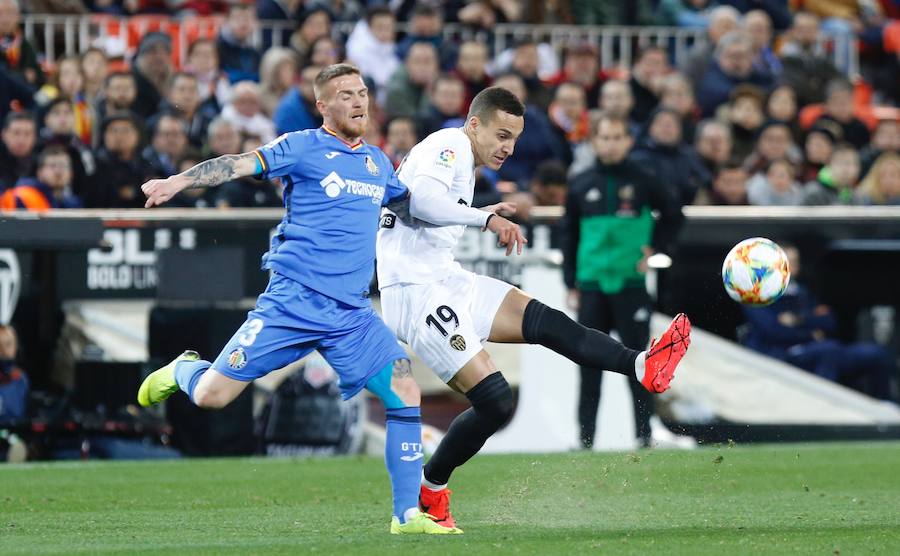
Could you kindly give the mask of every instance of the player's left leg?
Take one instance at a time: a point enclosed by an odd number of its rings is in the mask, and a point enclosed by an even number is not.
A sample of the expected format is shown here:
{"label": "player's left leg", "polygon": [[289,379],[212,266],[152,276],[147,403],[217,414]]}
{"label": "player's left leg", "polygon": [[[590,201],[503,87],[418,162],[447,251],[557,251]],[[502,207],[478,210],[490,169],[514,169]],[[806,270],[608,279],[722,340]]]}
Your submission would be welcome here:
{"label": "player's left leg", "polygon": [[353,314],[349,326],[323,339],[318,349],[339,375],[342,395],[347,400],[364,387],[381,399],[386,411],[385,463],[391,480],[393,503],[391,534],[459,534],[461,530],[440,525],[419,510],[418,505],[419,484],[424,456],[422,449],[421,430],[420,391],[412,376],[409,360],[394,336],[379,317],[369,308],[350,310]]}
{"label": "player's left leg", "polygon": [[505,343],[526,343],[542,345],[583,366],[605,369],[629,376],[636,376],[647,390],[657,393],[667,390],[677,366],[690,344],[690,322],[684,314],[677,315],[664,333],[644,353],[628,348],[602,332],[588,328],[576,322],[560,311],[547,306],[528,296],[519,289],[511,288],[496,313],[490,332],[490,341]]}

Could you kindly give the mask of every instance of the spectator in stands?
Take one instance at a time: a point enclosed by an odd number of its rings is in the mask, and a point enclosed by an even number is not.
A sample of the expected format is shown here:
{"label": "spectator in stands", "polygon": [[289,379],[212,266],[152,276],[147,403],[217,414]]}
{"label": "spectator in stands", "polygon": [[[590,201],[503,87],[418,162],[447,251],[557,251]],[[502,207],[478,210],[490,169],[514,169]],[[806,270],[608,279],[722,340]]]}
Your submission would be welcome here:
{"label": "spectator in stands", "polygon": [[141,117],[148,118],[157,112],[170,78],[174,71],[172,56],[172,41],[168,34],[160,32],[149,32],[142,38],[132,71],[137,88],[137,97],[133,105],[133,110]]}
{"label": "spectator in stands", "polygon": [[574,151],[579,145],[588,141],[590,125],[584,90],[579,84],[571,82],[564,82],[557,87],[554,99],[548,110],[548,115],[554,130],[562,143],[568,146],[566,152],[567,156],[561,161],[567,165],[571,163]]}
{"label": "spectator in stands", "polygon": [[[549,160],[542,163],[537,168],[527,191],[515,192],[503,196],[503,201],[516,203],[516,212],[513,216],[513,219],[526,225],[528,238],[532,236],[533,229],[530,225],[532,221],[532,208],[537,207],[561,207],[565,204],[568,187],[566,166],[556,160]],[[551,246],[558,248],[561,242],[559,220],[551,221]]]}
{"label": "spectator in stands", "polygon": [[782,297],[771,305],[764,307],[742,307],[748,328],[744,343],[750,348],[808,371],[828,380],[849,384],[879,399],[891,399],[890,379],[897,370],[891,357],[882,347],[872,343],[857,342],[845,344],[833,338],[837,328],[837,322],[830,307],[820,303],[802,282],[802,270],[799,251],[795,247],[781,243],[788,257],[792,276],[791,281]]}
{"label": "spectator in stands", "polygon": [[439,74],[438,52],[430,42],[416,42],[409,47],[408,54],[403,65],[397,69],[389,82],[385,106],[385,110],[388,117],[407,116],[413,117],[427,110],[428,102],[427,92]]}
{"label": "spectator in stands", "polygon": [[37,125],[32,114],[25,112],[11,112],[4,118],[2,132],[0,136],[0,192],[15,185],[20,177],[34,176],[36,165],[35,149],[38,137]]}
{"label": "spectator in stands", "polygon": [[107,77],[103,93],[99,96],[95,111],[99,121],[103,121],[108,114],[125,111],[136,112],[136,103],[138,94],[136,81],[133,73],[123,71],[110,73]]}
{"label": "spectator in stands", "polygon": [[325,67],[342,62],[344,58],[343,50],[340,44],[329,36],[325,36],[315,40],[310,47],[308,59],[308,63],[316,66]]}
{"label": "spectator in stands", "polygon": [[599,99],[599,107],[604,113],[624,119],[629,122],[630,127],[629,132],[632,137],[636,137],[640,131],[640,126],[631,115],[634,107],[634,97],[632,93],[632,89],[626,81],[612,79],[605,82],[601,89]]}
{"label": "spectator in stands", "polygon": [[595,45],[588,42],[581,42],[568,45],[565,50],[563,68],[546,83],[552,86],[557,87],[563,83],[576,83],[583,88],[588,104],[588,108],[597,108],[601,86],[608,77],[600,68],[599,53]]}
{"label": "spectator in stands", "polygon": [[260,76],[260,100],[263,113],[268,117],[272,117],[278,104],[283,96],[295,85],[299,71],[298,57],[292,49],[281,47],[272,47],[263,55],[259,70]]}
{"label": "spectator in stands", "polygon": [[513,50],[513,55],[510,68],[512,72],[520,77],[526,88],[528,97],[533,104],[545,110],[552,98],[552,91],[541,80],[539,69],[540,60],[539,53],[539,45],[531,39],[523,39],[518,41]]}
{"label": "spectator in stands", "polygon": [[311,63],[309,57],[312,44],[319,38],[331,35],[332,15],[328,9],[321,4],[312,3],[299,14],[299,25],[290,40],[290,46],[296,50],[305,64]]}
{"label": "spectator in stands", "polygon": [[85,145],[91,145],[95,114],[88,101],[83,89],[84,79],[81,69],[80,57],[63,57],[57,64],[57,71],[52,81],[56,83],[56,90],[52,97],[65,96],[71,104],[73,113],[74,133]]}
{"label": "spectator in stands", "polygon": [[707,171],[707,184],[711,183],[712,177],[716,175],[720,167],[732,159],[732,140],[731,129],[725,123],[718,120],[708,119],[700,122],[697,127],[694,146],[700,162]]}
{"label": "spectator in stands", "polygon": [[465,91],[463,83],[455,76],[448,74],[441,74],[434,82],[429,93],[430,103],[424,112],[418,115],[419,128],[423,137],[427,137],[431,133],[440,129],[454,125],[461,127],[465,118],[462,108],[465,100]]}
{"label": "spectator in stands", "polygon": [[769,120],[760,127],[756,144],[754,151],[744,160],[744,165],[750,175],[763,171],[775,160],[788,159],[796,168],[802,161],[802,154],[793,141],[790,129],[785,123],[774,120]]}
{"label": "spectator in stands", "polygon": [[189,143],[196,148],[201,148],[205,139],[207,125],[218,112],[214,106],[208,103],[201,105],[197,78],[191,73],[176,73],[172,78],[167,98],[164,104],[164,110],[178,116],[187,126]]}
{"label": "spectator in stands", "polygon": [[741,29],[752,38],[754,56],[753,67],[757,73],[769,76],[774,83],[782,71],[781,61],[771,48],[773,35],[772,28],[772,21],[768,14],[762,9],[755,9],[746,13],[741,20]]}
{"label": "spectator in stands", "polygon": [[690,147],[682,142],[682,124],[680,115],[674,110],[666,108],[658,108],[650,117],[632,157],[635,162],[642,165],[662,183],[666,184],[673,196],[683,204],[691,204],[706,178],[706,173]]}
{"label": "spectator in stands", "polygon": [[486,74],[486,69],[489,59],[487,45],[479,41],[464,41],[460,47],[456,67],[450,72],[462,80],[465,88],[465,99],[462,112],[467,115],[471,100],[483,89],[491,85],[491,78]]}
{"label": "spectator in stands", "polygon": [[729,161],[719,167],[718,171],[715,175],[710,190],[700,190],[695,200],[695,205],[720,205],[743,206],[748,204],[748,196],[747,185],[748,177],[746,172],[737,162]]}
{"label": "spectator in stands", "polygon": [[401,63],[396,51],[396,19],[394,14],[387,6],[378,6],[370,9],[365,19],[358,21],[347,40],[346,47],[348,60],[359,68],[363,76],[373,79],[376,86],[376,97],[382,105],[386,97],[387,86],[391,76]]}
{"label": "spectator in stands", "polygon": [[20,28],[21,14],[17,0],[0,0],[0,66],[22,76],[30,86],[39,86],[43,81],[43,73],[40,67],[35,49],[24,36]]}
{"label": "spectator in stands", "polygon": [[522,19],[523,23],[555,25],[570,25],[576,23],[570,1],[554,2],[547,2],[543,0],[530,0],[525,3]]}
{"label": "spectator in stands", "polygon": [[827,164],[831,157],[836,139],[834,133],[826,127],[820,126],[815,126],[807,133],[804,145],[804,160],[800,178],[803,183],[816,180],[823,167]]}
{"label": "spectator in stands", "polygon": [[650,0],[633,0],[629,2],[622,2],[611,0],[571,0],[574,19],[577,23],[584,25],[637,26],[648,26],[654,23],[653,11],[655,3]]}
{"label": "spectator in stands", "polygon": [[522,2],[515,0],[493,0],[489,2],[472,2],[468,3],[458,10],[456,16],[461,23],[483,30],[491,30],[497,23],[513,23],[518,22],[522,15]]}
{"label": "spectator in stands", "polygon": [[728,118],[732,127],[732,155],[739,161],[746,159],[754,150],[760,129],[765,120],[763,108],[764,94],[759,88],[751,85],[740,85],[731,92],[728,110]]}
{"label": "spectator in stands", "polygon": [[208,138],[207,143],[209,152],[205,158],[210,159],[227,154],[238,154],[241,152],[242,140],[240,132],[234,124],[221,117],[217,117],[210,124],[208,128]]}
{"label": "spectator in stands", "polygon": [[862,148],[870,141],[870,133],[865,124],[854,115],[854,104],[853,100],[854,88],[850,82],[842,77],[829,82],[826,88],[826,98],[823,114],[815,123],[831,121],[837,123],[841,129],[839,140],[848,142],[858,149]]}
{"label": "spectator in stands", "polygon": [[698,88],[698,102],[705,117],[713,116],[717,108],[728,100],[733,89],[739,85],[746,83],[758,86],[766,92],[774,82],[770,75],[757,72],[753,67],[753,46],[752,39],[747,34],[737,31],[724,35],[720,40],[716,48],[714,61],[710,65]]}
{"label": "spectator in stands", "polygon": [[708,40],[704,43],[696,45],[690,51],[679,69],[691,82],[696,92],[704,77],[713,58],[716,46],[721,38],[726,34],[737,29],[740,21],[740,13],[731,6],[719,6],[710,11],[709,24],[707,31]]}
{"label": "spectator in stands", "polygon": [[101,129],[102,145],[97,154],[97,172],[82,196],[87,208],[140,208],[144,206],[145,198],[140,187],[153,174],[141,156],[141,127],[135,116],[129,113],[113,113],[106,117]]}
{"label": "spectator in stands", "polygon": [[877,124],[872,136],[871,141],[860,153],[863,174],[867,173],[876,158],[882,154],[887,152],[900,153],[900,123],[895,119],[882,119]]}
{"label": "spectator in stands", "polygon": [[16,332],[12,325],[0,325],[0,423],[6,424],[22,420],[27,416],[27,410],[28,394],[30,386],[28,376],[16,363],[18,348],[18,342]]}
{"label": "spectator in stands", "polygon": [[72,193],[71,185],[73,176],[72,161],[66,149],[59,145],[51,145],[44,149],[38,157],[36,178],[25,177],[19,180],[16,186],[6,191],[0,198],[0,209],[22,209],[40,211],[52,208],[81,208],[83,205],[80,199]]}
{"label": "spectator in stands", "polygon": [[201,39],[192,43],[188,49],[188,62],[185,70],[197,78],[201,104],[212,106],[218,112],[223,104],[231,99],[231,85],[225,73],[221,71],[219,64],[219,57],[216,43],[208,39]]}
{"label": "spectator in stands", "polygon": [[[298,20],[299,11],[303,6],[306,0],[256,0],[256,11],[257,19],[263,21],[278,21],[288,23],[296,24]],[[265,26],[262,30],[262,42],[261,47],[263,51],[267,50],[273,46],[275,32]]]}
{"label": "spectator in stands", "polygon": [[[627,156],[633,143],[627,121],[621,118],[603,115],[592,132],[591,142],[596,152],[595,162],[592,168],[570,180],[563,227],[564,281],[569,291],[568,305],[577,311],[580,324],[609,333],[614,328],[625,345],[637,349],[648,344],[652,303],[645,286],[648,257],[655,252],[670,253],[683,219],[678,201],[665,184],[646,172],[639,162]],[[603,370],[582,367],[578,415],[581,445],[586,449],[593,447]],[[650,419],[654,412],[652,396],[632,376],[628,382],[632,393],[636,435],[642,446],[649,447],[651,438]],[[660,218],[657,223],[649,213],[659,211]]]}
{"label": "spectator in stands", "polygon": [[241,133],[259,136],[265,144],[271,141],[276,137],[276,128],[272,120],[263,114],[260,101],[260,89],[258,84],[251,81],[243,81],[236,84],[233,89],[232,100],[223,108],[221,116],[235,125]]}
{"label": "spectator in stands", "polygon": [[537,167],[544,161],[554,159],[560,161],[565,159],[567,146],[562,143],[554,133],[546,112],[529,102],[524,82],[518,75],[512,73],[499,76],[494,80],[494,85],[508,89],[527,107],[524,115],[525,129],[516,144],[513,154],[509,156],[498,172],[500,179],[516,183],[518,190],[526,190]]}
{"label": "spectator in stands", "polygon": [[65,149],[71,160],[72,177],[71,182],[72,191],[77,195],[81,194],[87,186],[87,182],[95,172],[96,166],[92,150],[75,135],[75,114],[71,103],[67,97],[56,97],[45,109],[43,120],[43,126],[40,131],[40,146],[39,150],[43,151],[50,146],[58,146]]}
{"label": "spectator in stands", "polygon": [[315,105],[315,99],[313,87],[314,80],[322,68],[314,66],[307,66],[300,73],[300,78],[296,85],[284,95],[275,110],[273,119],[278,135],[292,131],[316,128],[322,125],[322,118]]}
{"label": "spectator in stands", "polygon": [[796,178],[795,165],[786,159],[779,159],[770,162],[765,172],[758,172],[751,177],[747,184],[747,192],[748,200],[751,205],[764,206],[802,206],[804,192],[801,185]]}
{"label": "spectator in stands", "polygon": [[34,88],[27,83],[23,77],[9,70],[0,63],[0,120],[4,119],[13,109],[30,109],[35,105],[34,98],[35,92]]}
{"label": "spectator in stands", "polygon": [[389,121],[387,125],[386,143],[383,149],[396,169],[418,141],[418,136],[415,122],[412,118],[406,117],[398,117]]}
{"label": "spectator in stands", "polygon": [[858,153],[852,145],[843,143],[836,146],[828,163],[819,173],[816,180],[808,182],[804,187],[804,205],[823,205],[850,204],[853,200],[853,190],[859,177],[860,167]]}
{"label": "spectator in stands", "polygon": [[83,84],[83,91],[88,102],[95,103],[102,91],[107,76],[109,71],[109,62],[107,57],[103,50],[95,47],[90,47],[83,51],[80,58],[80,65],[84,81]]}
{"label": "spectator in stands", "polygon": [[722,3],[732,6],[742,14],[747,14],[753,10],[759,9],[764,11],[768,16],[776,29],[781,30],[787,29],[791,22],[791,14],[788,1],[784,0],[722,0]]}
{"label": "spectator in stands", "polygon": [[216,41],[221,70],[227,75],[230,82],[235,83],[247,80],[255,82],[259,80],[259,71],[261,59],[261,54],[252,44],[254,34],[258,26],[254,4],[236,2],[229,5],[227,20],[220,28]]}
{"label": "spectator in stands", "polygon": [[664,77],[661,82],[659,106],[677,111],[682,119],[682,141],[686,143],[694,143],[695,125],[699,120],[700,113],[695,101],[695,97],[690,81],[680,73],[675,72]]}
{"label": "spectator in stands", "polygon": [[436,52],[440,53],[444,47],[442,30],[443,24],[443,14],[438,8],[431,4],[417,2],[415,8],[410,16],[408,30],[406,36],[397,48],[397,54],[400,60],[406,60],[413,44],[425,42],[432,45]]}
{"label": "spectator in stands", "polygon": [[766,114],[769,119],[779,121],[787,124],[795,141],[801,140],[802,134],[797,117],[798,108],[796,94],[793,88],[788,85],[779,85],[770,92],[766,101]]}
{"label": "spectator in stands", "polygon": [[634,100],[634,107],[630,116],[637,122],[643,124],[654,110],[657,107],[662,80],[670,70],[665,50],[658,46],[650,46],[639,51],[633,65],[629,82]]}
{"label": "spectator in stands", "polygon": [[804,106],[823,102],[825,89],[828,82],[839,77],[840,73],[828,57],[819,43],[819,18],[810,12],[798,12],[794,15],[793,24],[788,34],[788,40],[781,49],[783,70],[781,76],[782,82],[790,86],[796,91],[798,104]]}
{"label": "spectator in stands", "polygon": [[165,178],[178,173],[177,160],[188,145],[187,127],[183,120],[179,119],[176,115],[164,113],[155,120],[151,130],[151,143],[144,148],[142,156],[149,167],[152,175],[157,178]]}
{"label": "spectator in stands", "polygon": [[895,152],[885,152],[878,157],[865,177],[860,183],[856,193],[857,203],[867,205],[900,205],[900,156]]}
{"label": "spectator in stands", "polygon": [[662,0],[659,4],[659,9],[657,15],[657,21],[660,25],[693,28],[708,28],[710,13],[717,3],[715,0]]}

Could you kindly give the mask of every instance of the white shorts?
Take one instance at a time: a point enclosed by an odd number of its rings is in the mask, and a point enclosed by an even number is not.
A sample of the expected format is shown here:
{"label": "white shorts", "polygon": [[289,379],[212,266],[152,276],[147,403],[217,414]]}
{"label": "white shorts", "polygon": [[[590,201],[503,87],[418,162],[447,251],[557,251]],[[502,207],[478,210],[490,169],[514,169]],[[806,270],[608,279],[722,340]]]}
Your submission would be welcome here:
{"label": "white shorts", "polygon": [[442,281],[425,284],[395,284],[381,290],[381,304],[384,320],[388,327],[404,342],[446,383],[482,349],[482,345],[488,339],[495,316],[508,292],[514,287],[502,281],[460,269],[454,271]]}

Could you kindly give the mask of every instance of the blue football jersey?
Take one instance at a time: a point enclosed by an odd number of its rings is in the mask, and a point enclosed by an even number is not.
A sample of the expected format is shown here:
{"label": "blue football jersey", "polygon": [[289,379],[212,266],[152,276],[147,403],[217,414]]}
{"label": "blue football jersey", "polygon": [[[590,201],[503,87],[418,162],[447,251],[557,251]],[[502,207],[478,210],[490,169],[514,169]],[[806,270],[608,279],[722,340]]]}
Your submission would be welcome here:
{"label": "blue football jersey", "polygon": [[263,260],[263,268],[274,270],[314,290],[346,304],[357,307],[368,305],[369,286],[374,270],[376,234],[382,206],[407,194],[407,189],[398,179],[388,158],[380,149],[362,142],[351,146],[323,127],[284,134],[256,151],[263,168],[263,177],[281,177],[285,187],[284,194],[285,214]]}

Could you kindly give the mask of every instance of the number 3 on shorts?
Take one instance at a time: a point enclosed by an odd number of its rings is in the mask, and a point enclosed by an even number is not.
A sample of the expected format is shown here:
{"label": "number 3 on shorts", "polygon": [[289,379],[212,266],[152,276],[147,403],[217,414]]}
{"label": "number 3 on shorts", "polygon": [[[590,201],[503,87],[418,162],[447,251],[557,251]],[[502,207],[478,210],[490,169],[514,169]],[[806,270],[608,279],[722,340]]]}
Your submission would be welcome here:
{"label": "number 3 on shorts", "polygon": [[[435,313],[439,319],[445,323],[453,322],[454,329],[459,326],[459,320],[457,315],[449,306],[441,305],[436,309]],[[435,328],[444,337],[448,336],[448,332],[435,317],[433,314],[427,315],[425,320],[426,326]]]}
{"label": "number 3 on shorts", "polygon": [[239,332],[244,332],[238,338],[239,343],[243,346],[248,347],[254,343],[258,335],[263,328],[264,324],[261,319],[256,318],[248,321],[242,326]]}

